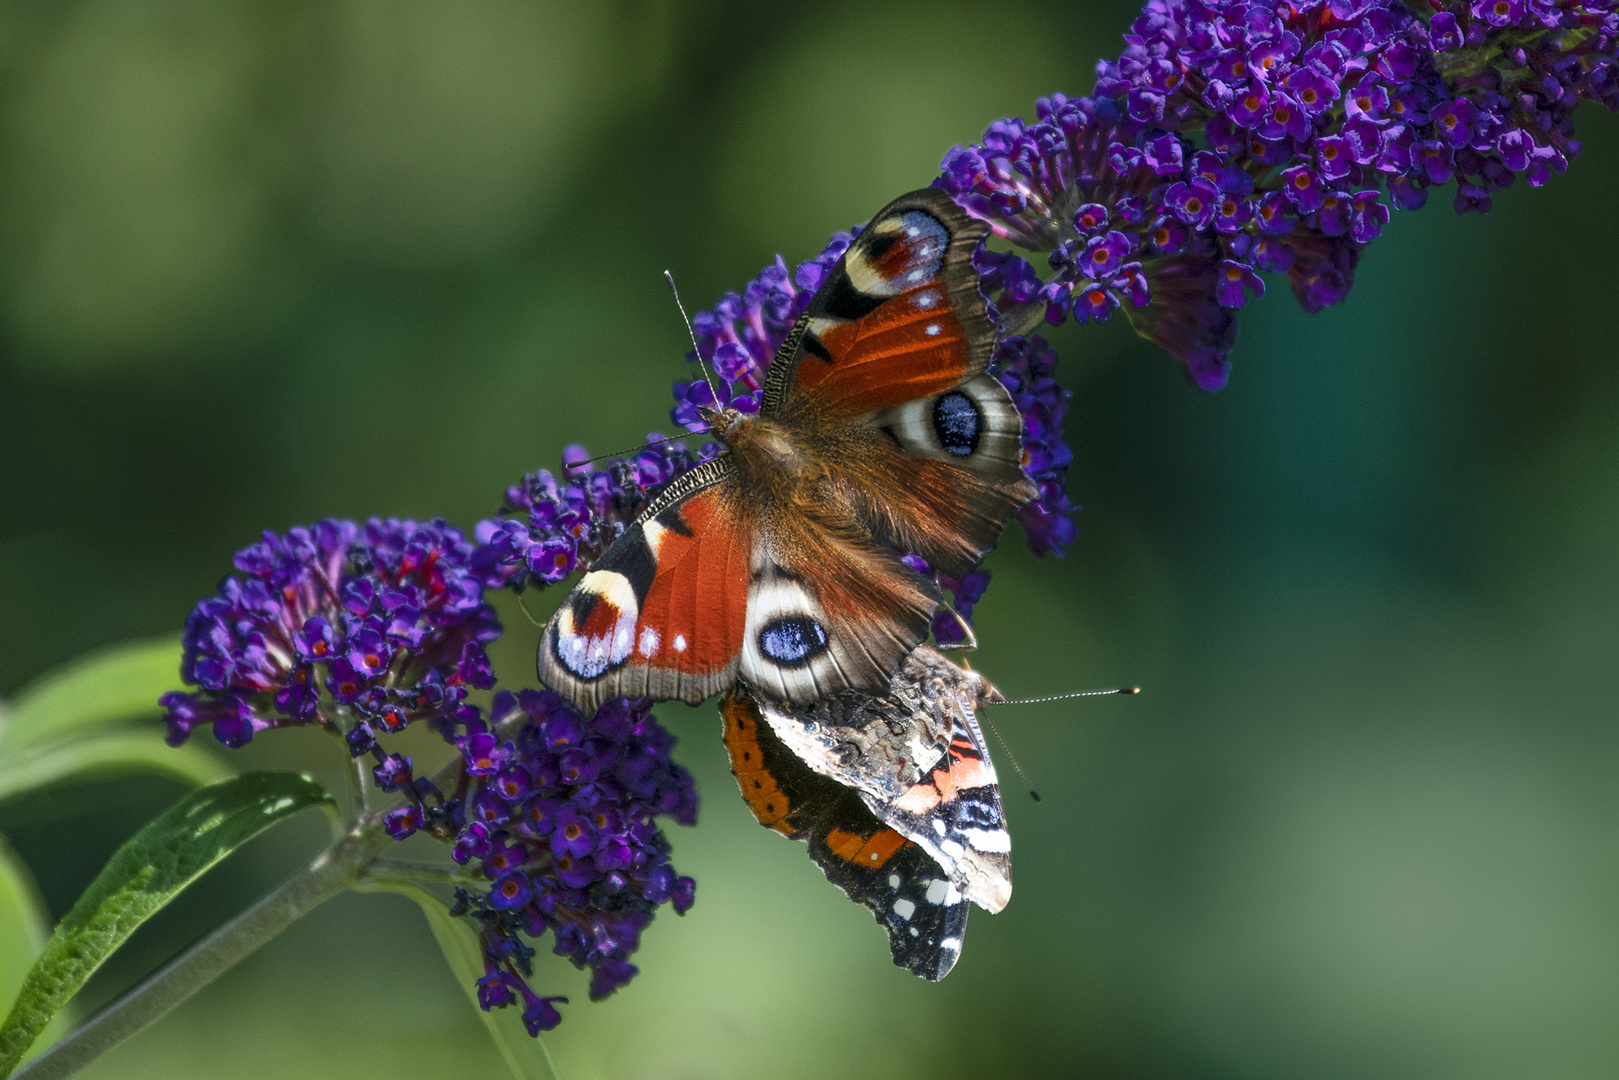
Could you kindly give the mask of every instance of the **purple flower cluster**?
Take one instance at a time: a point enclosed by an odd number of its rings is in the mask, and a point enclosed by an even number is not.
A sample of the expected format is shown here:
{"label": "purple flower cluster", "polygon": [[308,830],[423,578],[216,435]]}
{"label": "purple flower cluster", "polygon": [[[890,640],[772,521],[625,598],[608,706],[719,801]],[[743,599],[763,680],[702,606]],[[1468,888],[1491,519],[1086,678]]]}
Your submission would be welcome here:
{"label": "purple flower cluster", "polygon": [[[489,720],[467,697],[469,689],[491,689],[495,682],[484,648],[501,630],[482,593],[491,567],[497,580],[541,572],[526,559],[507,566],[442,522],[371,521],[365,525],[330,520],[265,538],[235,555],[237,571],[187,619],[182,678],[198,689],[164,695],[171,744],[178,745],[204,722],[226,746],[240,747],[262,729],[313,723],[343,737],[352,756],[371,755],[376,784],[405,800],[380,818],[382,827],[397,840],[424,830],[453,846],[452,859],[478,866],[489,887],[458,890],[457,912],[479,919],[487,964],[478,995],[485,1009],[522,1001],[525,1022],[535,1034],[558,1023],[557,997],[539,997],[528,984],[532,939],[550,930],[557,953],[592,971],[591,996],[603,998],[636,974],[629,958],[657,908],[668,902],[681,914],[693,903],[694,882],[675,875],[657,817],[694,824],[696,800],[692,779],[669,757],[674,740],[651,716],[649,702],[611,701],[586,721],[550,692],[496,693]],[[381,740],[423,719],[460,751],[457,785],[446,793],[414,773],[411,757],[385,750]],[[557,516],[573,512],[605,534],[642,495],[592,484],[588,476],[577,485],[584,501],[572,506],[554,481],[522,490],[549,489]],[[665,459],[660,475],[638,474],[644,484],[658,483],[685,461]]]}
{"label": "purple flower cluster", "polygon": [[487,972],[477,986],[485,1010],[521,1001],[530,1033],[553,1028],[560,1019],[553,1003],[562,999],[537,996],[528,984],[534,948],[526,942],[550,931],[555,953],[592,972],[591,999],[605,998],[638,972],[628,960],[659,906],[668,903],[682,915],[693,903],[695,882],[677,875],[669,863],[669,846],[654,822],[663,815],[688,826],[695,823],[696,797],[691,776],[669,758],[674,739],[653,719],[649,702],[610,701],[587,721],[550,691],[498,692],[492,706],[493,727],[477,718],[467,720],[454,740],[465,762],[462,789],[438,811],[439,819],[453,824],[455,861],[478,866],[492,884],[486,892],[459,891],[455,912],[478,919]]}
{"label": "purple flower cluster", "polygon": [[[216,595],[200,602],[187,619],[181,677],[197,690],[163,695],[170,744],[181,745],[198,725],[211,724],[220,743],[240,747],[262,730],[292,724],[317,724],[347,738],[354,754],[374,750],[376,736],[424,719],[442,727],[462,720],[468,688],[490,688],[495,681],[483,646],[502,632],[492,608],[483,600],[483,584],[470,568],[473,546],[445,522],[371,521],[364,526],[330,519],[280,535],[266,532],[262,541],[235,553],[236,575],[225,578]],[[388,791],[408,781],[408,766],[389,765],[377,778]]]}
{"label": "purple flower cluster", "polygon": [[1053,274],[1044,281],[1017,256],[1002,256],[999,300],[1010,327],[1108,319],[1121,308],[1141,333],[1183,360],[1196,384],[1209,391],[1225,385],[1236,326],[1231,312],[1265,291],[1261,272],[1286,274],[1301,305],[1314,312],[1345,298],[1362,248],[1380,234],[1394,207],[1421,207],[1430,187],[1457,180],[1457,212],[1489,210],[1490,192],[1510,185],[1519,174],[1538,187],[1580,151],[1572,136],[1572,108],[1582,98],[1619,109],[1616,0],[1488,0],[1409,7],[1397,0],[1321,0],[1299,4],[1260,0],[1148,0],[1118,61],[1101,63],[1095,96],[1074,100],[1058,95],[1038,102],[1036,123],[1008,119],[991,125],[980,143],[947,153],[940,184],[1019,248],[1045,252]]}
{"label": "purple flower cluster", "polygon": [[650,492],[719,451],[717,444],[709,443],[695,456],[682,443],[667,441],[654,432],[647,437],[649,445],[633,455],[612,460],[597,469],[580,446],[565,449],[561,479],[543,468],[507,489],[504,504],[497,517],[479,522],[474,532],[479,544],[473,560],[478,575],[490,587],[507,587],[519,591],[531,585],[542,589],[589,565],[622,533]]}

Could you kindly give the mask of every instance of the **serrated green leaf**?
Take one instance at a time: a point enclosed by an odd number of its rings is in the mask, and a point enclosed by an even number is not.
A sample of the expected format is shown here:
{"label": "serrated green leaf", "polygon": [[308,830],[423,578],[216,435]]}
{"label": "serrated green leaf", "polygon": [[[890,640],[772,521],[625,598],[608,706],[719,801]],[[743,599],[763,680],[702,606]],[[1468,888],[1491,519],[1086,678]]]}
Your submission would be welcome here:
{"label": "serrated green leaf", "polygon": [[102,725],[156,716],[159,696],[180,686],[181,648],[177,637],[166,636],[116,645],[90,653],[48,672],[23,688],[12,702],[0,723],[0,754],[8,755],[21,748],[59,740]]}
{"label": "serrated green leaf", "polygon": [[136,928],[213,865],[268,826],[307,807],[332,803],[325,789],[308,777],[284,773],[247,773],[194,792],[144,826],[117,851],[58,926],[25,979],[22,988],[0,1032],[0,1078],[8,1075],[47,1023],[111,953],[123,943]]}
{"label": "serrated green leaf", "polygon": [[475,982],[486,973],[478,933],[470,919],[452,917],[442,899],[419,887],[402,883],[388,883],[375,886],[410,897],[420,906],[451,969],[517,1080],[559,1080],[548,1050],[541,1039],[529,1036],[521,1020],[520,1010],[514,1007],[484,1011],[478,1003]]}
{"label": "serrated green leaf", "polygon": [[[0,835],[0,1002],[10,1002],[15,998],[26,976],[48,940],[51,932],[49,916],[28,869],[11,848],[4,837]],[[64,1009],[43,1030],[37,1041],[41,1048],[54,1042],[66,1032],[71,1020]]]}
{"label": "serrated green leaf", "polygon": [[198,787],[214,783],[233,775],[233,771],[213,753],[195,746],[168,747],[154,730],[143,733],[131,732],[99,735],[46,746],[30,746],[8,752],[0,761],[0,803],[70,778],[83,779],[127,773],[160,774]]}

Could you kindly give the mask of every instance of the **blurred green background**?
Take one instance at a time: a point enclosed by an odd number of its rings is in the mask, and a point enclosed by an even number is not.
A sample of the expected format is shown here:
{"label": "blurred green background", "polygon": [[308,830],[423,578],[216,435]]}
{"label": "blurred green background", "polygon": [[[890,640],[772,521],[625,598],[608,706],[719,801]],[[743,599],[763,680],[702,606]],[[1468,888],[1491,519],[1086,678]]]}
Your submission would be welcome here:
{"label": "blurred green background", "polygon": [[[1546,189],[1506,191],[1487,218],[1454,218],[1446,191],[1372,245],[1348,303],[1307,318],[1280,287],[1244,313],[1230,389],[1206,397],[1120,323],[1060,330],[1081,535],[1064,560],[1035,561],[1011,528],[980,616],[978,665],[1014,697],[1140,682],[1141,698],[1030,707],[995,714],[1045,802],[1026,799],[1006,768],[1017,890],[1003,915],[975,914],[961,964],[938,986],[891,967],[882,932],[793,846],[754,824],[730,780],[713,708],[662,708],[704,798],[700,827],[674,834],[677,866],[700,882],[693,912],[657,920],[636,959],[644,974],[605,1004],[586,1002],[583,977],[546,955],[535,985],[575,997],[551,1043],[564,1077],[1609,1077],[1619,1074],[1619,878],[1614,675],[1619,665],[1619,351],[1613,333],[1619,121],[1588,105],[1578,115],[1587,153]],[[899,192],[930,182],[943,151],[1050,91],[1085,92],[1135,11],[1128,3],[542,3],[535,0],[7,0],[0,12],[0,697],[90,646],[174,630],[257,532],[332,515],[440,515],[469,528],[524,470],[554,464],[567,441],[615,451],[661,428],[686,344],[659,272],[671,268],[695,308],[742,284],[778,250],[795,262]],[[391,1078],[501,1069],[415,909],[394,897],[345,895],[85,1075]],[[121,839],[180,792],[155,779],[73,787],[0,811],[0,823],[60,915]],[[309,816],[234,857],[140,934],[85,994],[94,1007],[317,851],[325,826]],[[238,762],[336,773],[325,742],[298,731],[260,740]],[[501,671],[526,682],[536,631],[507,603]]]}

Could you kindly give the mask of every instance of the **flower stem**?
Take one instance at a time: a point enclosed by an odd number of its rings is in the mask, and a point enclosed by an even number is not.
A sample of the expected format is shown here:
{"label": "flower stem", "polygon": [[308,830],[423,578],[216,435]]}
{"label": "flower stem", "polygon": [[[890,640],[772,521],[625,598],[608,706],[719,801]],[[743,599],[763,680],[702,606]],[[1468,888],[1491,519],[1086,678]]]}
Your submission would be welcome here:
{"label": "flower stem", "polygon": [[460,884],[474,884],[482,880],[478,875],[454,864],[450,865],[378,859],[370,863],[364,870],[360,879],[361,885],[402,883],[413,884],[429,883],[455,885]]}
{"label": "flower stem", "polygon": [[265,898],[201,940],[97,1013],[94,1017],[13,1075],[16,1080],[51,1080],[71,1076],[112,1047],[147,1027],[324,901],[357,883],[362,869],[393,842],[375,823],[349,834]]}

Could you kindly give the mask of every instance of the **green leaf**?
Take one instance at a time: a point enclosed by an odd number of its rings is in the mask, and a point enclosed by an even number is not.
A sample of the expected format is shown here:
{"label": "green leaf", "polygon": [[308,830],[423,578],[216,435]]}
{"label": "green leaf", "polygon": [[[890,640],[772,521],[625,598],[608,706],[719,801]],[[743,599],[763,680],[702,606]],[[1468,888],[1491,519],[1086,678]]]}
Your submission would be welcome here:
{"label": "green leaf", "polygon": [[541,1039],[529,1036],[522,1022],[520,1010],[514,1007],[484,1011],[478,1003],[475,982],[486,973],[477,930],[470,919],[452,917],[444,900],[417,886],[391,882],[372,886],[402,894],[416,901],[424,913],[443,953],[453,972],[517,1080],[557,1080],[558,1075],[548,1050]]}
{"label": "green leaf", "polygon": [[[9,1002],[15,998],[27,974],[49,938],[51,930],[48,914],[27,867],[16,855],[4,838],[0,835],[0,1002]],[[65,1010],[58,1013],[41,1033],[38,1042],[41,1048],[54,1042],[65,1034],[71,1022]]]}
{"label": "green leaf", "polygon": [[288,773],[249,773],[197,790],[147,824],[117,851],[63,919],[26,977],[16,1002],[0,1031],[0,1078],[8,1075],[51,1018],[139,925],[172,899],[200,875],[266,827],[309,806],[332,804],[330,795],[311,778]]}
{"label": "green leaf", "polygon": [[88,728],[154,716],[159,712],[158,697],[180,686],[181,649],[177,637],[168,636],[120,644],[87,654],[49,672],[23,688],[0,720],[0,754],[82,733]]}
{"label": "green leaf", "polygon": [[155,730],[98,735],[46,746],[30,746],[13,750],[0,759],[0,803],[70,778],[84,779],[131,772],[161,774],[198,787],[215,783],[232,775],[233,771],[215,755],[199,747],[187,745],[176,748],[164,744]]}

